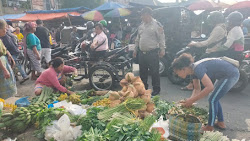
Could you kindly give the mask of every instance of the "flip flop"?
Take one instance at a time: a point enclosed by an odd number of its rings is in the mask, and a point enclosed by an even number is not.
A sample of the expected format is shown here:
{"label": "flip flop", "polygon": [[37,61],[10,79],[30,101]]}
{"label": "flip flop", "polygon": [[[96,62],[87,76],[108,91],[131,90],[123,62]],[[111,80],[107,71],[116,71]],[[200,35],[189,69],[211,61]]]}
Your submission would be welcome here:
{"label": "flip flop", "polygon": [[185,86],[186,87],[181,87],[181,90],[186,91],[193,91],[193,89],[189,89]]}
{"label": "flip flop", "polygon": [[226,128],[224,128],[220,127],[216,122],[214,125],[214,127],[220,130],[226,130]]}

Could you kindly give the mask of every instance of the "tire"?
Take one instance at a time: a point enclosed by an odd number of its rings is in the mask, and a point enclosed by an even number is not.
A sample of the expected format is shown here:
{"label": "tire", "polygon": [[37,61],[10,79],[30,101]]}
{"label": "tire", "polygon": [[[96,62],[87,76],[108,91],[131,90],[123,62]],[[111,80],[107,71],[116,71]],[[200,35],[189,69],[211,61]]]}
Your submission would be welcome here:
{"label": "tire", "polygon": [[248,64],[245,62],[244,62],[240,65],[240,69],[244,71],[245,71],[245,73],[247,74],[249,81],[250,79],[250,64]]}
{"label": "tire", "polygon": [[243,70],[239,70],[240,74],[240,77],[238,81],[234,86],[234,87],[231,88],[230,92],[240,92],[246,88],[248,84],[248,79],[247,75]]}
{"label": "tire", "polygon": [[[96,90],[111,90],[113,87],[115,83],[115,77],[112,71],[108,67],[104,66],[96,66],[92,68],[90,68],[89,75],[89,80],[90,86]],[[99,77],[97,82],[96,82],[93,77],[95,77],[96,74],[94,74],[98,71],[101,71],[106,72],[106,75],[103,76],[100,78]],[[109,75],[108,78],[109,78],[112,80],[108,81],[109,83],[109,84],[105,86],[105,84],[103,83],[107,78],[103,78],[106,77],[107,77],[107,75]],[[99,83],[98,85],[96,84]]]}
{"label": "tire", "polygon": [[166,76],[168,71],[169,65],[166,59],[164,58],[160,58],[159,61],[159,74],[162,76]]}
{"label": "tire", "polygon": [[168,73],[168,79],[174,84],[179,84],[177,85],[184,83],[185,81],[185,79],[183,79],[177,76],[174,72],[172,68],[173,67],[170,67]]}
{"label": "tire", "polygon": [[29,75],[31,72],[31,63],[29,59],[27,58],[25,58],[24,63],[24,70],[27,75]]}

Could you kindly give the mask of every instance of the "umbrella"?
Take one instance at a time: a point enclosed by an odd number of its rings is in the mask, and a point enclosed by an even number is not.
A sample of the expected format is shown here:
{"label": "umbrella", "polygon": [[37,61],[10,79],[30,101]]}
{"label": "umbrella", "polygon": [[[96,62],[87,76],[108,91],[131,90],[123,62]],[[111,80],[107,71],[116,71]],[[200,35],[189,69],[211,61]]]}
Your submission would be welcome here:
{"label": "umbrella", "polygon": [[243,2],[239,2],[230,6],[228,9],[229,10],[234,10],[246,8],[250,8],[250,1],[241,1]]}
{"label": "umbrella", "polygon": [[131,14],[131,11],[127,10],[129,9],[121,8],[117,8],[115,9],[110,11],[103,16],[106,17],[120,17],[127,16]]}
{"label": "umbrella", "polygon": [[98,11],[94,10],[95,11],[91,11],[84,13],[81,15],[84,19],[94,21],[99,21],[104,19],[102,14]]}
{"label": "umbrella", "polygon": [[211,10],[218,9],[219,7],[216,3],[210,0],[206,0],[202,1],[197,1],[191,4],[188,8],[188,9],[193,11],[198,10]]}

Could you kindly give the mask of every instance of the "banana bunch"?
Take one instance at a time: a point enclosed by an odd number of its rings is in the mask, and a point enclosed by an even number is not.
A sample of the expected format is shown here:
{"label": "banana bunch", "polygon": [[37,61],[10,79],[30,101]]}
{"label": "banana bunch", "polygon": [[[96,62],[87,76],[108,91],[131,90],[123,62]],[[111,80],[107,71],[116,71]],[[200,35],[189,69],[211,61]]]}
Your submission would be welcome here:
{"label": "banana bunch", "polygon": [[0,128],[1,128],[5,127],[10,129],[14,132],[20,133],[24,131],[25,131],[26,127],[27,128],[31,121],[31,115],[28,109],[23,107],[22,107],[15,109],[16,110],[12,113],[6,113],[1,116],[1,122],[3,123],[0,123]]}
{"label": "banana bunch", "polygon": [[66,92],[65,94],[61,94],[57,99],[57,100],[62,101],[68,98],[68,96]]}
{"label": "banana bunch", "polygon": [[28,109],[31,115],[31,123],[34,123],[35,122],[37,113],[38,113],[44,109],[48,108],[47,107],[47,104],[45,103],[40,103],[38,104],[33,104],[29,105]]}
{"label": "banana bunch", "polygon": [[69,102],[70,100],[73,104],[77,104],[81,102],[80,97],[80,95],[72,94],[69,96]]}

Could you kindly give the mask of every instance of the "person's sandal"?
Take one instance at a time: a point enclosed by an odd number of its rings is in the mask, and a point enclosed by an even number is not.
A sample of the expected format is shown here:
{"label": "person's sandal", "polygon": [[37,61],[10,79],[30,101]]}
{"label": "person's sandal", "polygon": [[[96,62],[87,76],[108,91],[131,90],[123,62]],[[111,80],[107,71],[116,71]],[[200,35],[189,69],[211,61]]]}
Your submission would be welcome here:
{"label": "person's sandal", "polygon": [[214,125],[214,127],[220,130],[226,130],[226,128],[224,128],[220,127],[216,122]]}
{"label": "person's sandal", "polygon": [[20,84],[22,84],[30,78],[28,77],[25,78],[20,81]]}

